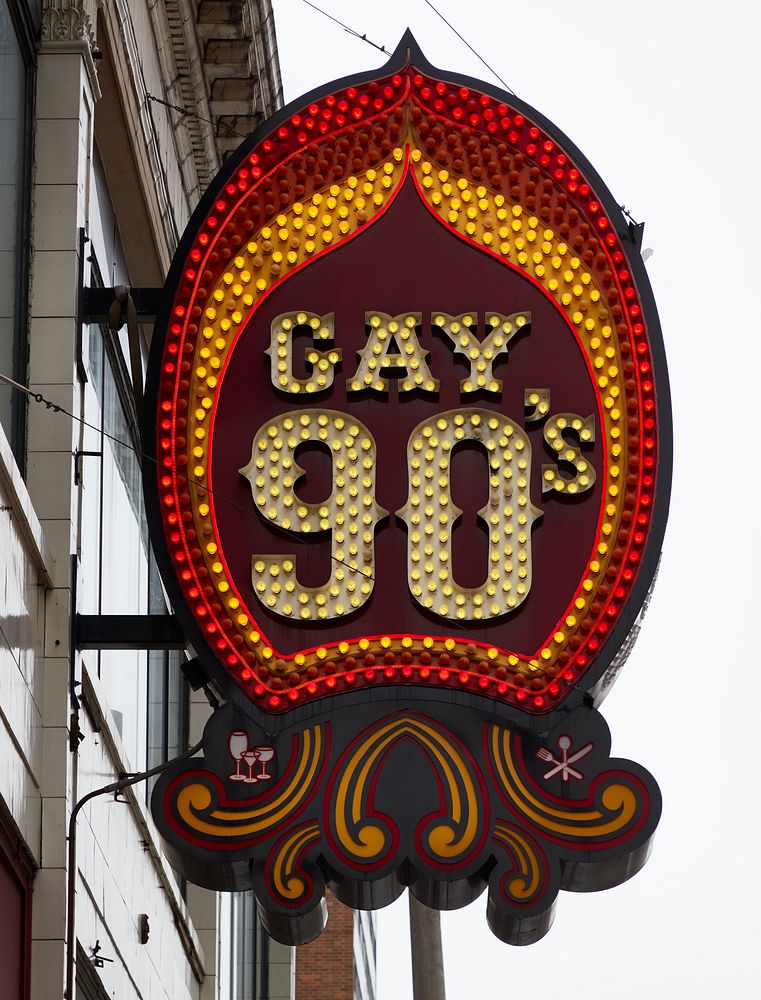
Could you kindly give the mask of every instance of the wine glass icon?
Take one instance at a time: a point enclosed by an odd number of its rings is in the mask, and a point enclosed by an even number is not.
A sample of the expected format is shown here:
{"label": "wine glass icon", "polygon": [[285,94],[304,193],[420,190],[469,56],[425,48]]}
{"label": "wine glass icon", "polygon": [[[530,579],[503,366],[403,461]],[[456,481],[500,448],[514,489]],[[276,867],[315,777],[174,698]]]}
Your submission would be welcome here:
{"label": "wine glass icon", "polygon": [[272,759],[275,752],[273,747],[269,746],[257,746],[253,748],[257,758],[261,764],[261,770],[257,776],[257,780],[269,780],[273,777],[266,771],[266,763]]}
{"label": "wine glass icon", "polygon": [[246,781],[245,777],[241,772],[241,760],[248,747],[248,736],[246,732],[242,731],[232,731],[229,736],[229,740],[228,745],[230,754],[236,761],[236,773],[228,775],[230,781]]}
{"label": "wine glass icon", "polygon": [[248,767],[249,771],[248,777],[244,778],[245,783],[256,783],[259,779],[258,777],[253,775],[253,767],[259,756],[256,748],[248,748],[243,752],[242,757],[245,761]]}

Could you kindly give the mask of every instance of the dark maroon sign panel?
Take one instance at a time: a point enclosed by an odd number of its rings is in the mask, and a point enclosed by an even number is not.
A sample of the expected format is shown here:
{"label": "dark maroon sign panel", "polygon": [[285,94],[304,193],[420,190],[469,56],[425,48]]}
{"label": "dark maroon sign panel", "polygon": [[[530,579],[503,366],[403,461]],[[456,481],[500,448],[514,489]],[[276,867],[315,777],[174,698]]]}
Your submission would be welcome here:
{"label": "dark maroon sign panel", "polygon": [[[298,582],[309,587],[324,583],[330,574],[330,544],[325,535],[304,538],[272,527],[255,511],[249,483],[237,472],[249,462],[255,432],[273,416],[310,405],[341,411],[364,422],[377,442],[376,500],[392,514],[376,528],[375,585],[371,599],[352,619],[359,635],[401,630],[426,634],[442,629],[532,655],[559,619],[589,559],[599,513],[600,483],[576,498],[541,492],[541,464],[558,458],[544,443],[541,425],[525,424],[532,447],[531,500],[544,514],[532,527],[532,587],[521,606],[504,619],[465,626],[430,616],[409,596],[406,580],[406,528],[394,514],[407,500],[406,444],[417,423],[443,410],[477,406],[495,410],[524,425],[524,389],[542,387],[551,390],[553,411],[594,415],[599,428],[595,396],[586,363],[573,333],[557,307],[533,282],[458,239],[432,218],[408,183],[386,214],[347,245],[327,255],[280,285],[252,315],[226,370],[215,418],[212,465],[217,525],[232,575],[276,648],[284,652],[347,638],[352,628],[345,619],[323,625],[287,624],[258,601],[250,583],[252,554],[295,554]],[[357,370],[356,352],[366,345],[364,318],[367,311],[422,313],[423,322],[418,334],[433,376],[441,381],[438,393],[399,393],[392,381],[389,393],[347,393],[346,380]],[[271,321],[280,314],[300,310],[335,316],[335,345],[343,351],[333,386],[313,396],[282,394],[272,384],[269,356]],[[483,324],[486,312],[531,312],[531,327],[512,340],[508,354],[495,364],[495,375],[504,382],[501,397],[484,392],[461,399],[459,386],[469,369],[430,322],[431,314],[474,312]],[[462,586],[479,586],[487,576],[487,538],[476,516],[487,500],[488,470],[485,451],[474,445],[461,447],[452,463],[452,501],[464,511],[453,537],[453,566],[456,579]],[[300,499],[320,503],[332,490],[330,459],[315,445],[298,453],[306,473],[296,491]],[[598,470],[602,468],[602,445],[599,433],[593,446],[585,446],[584,456]],[[309,338],[295,338],[294,366],[301,364]]]}

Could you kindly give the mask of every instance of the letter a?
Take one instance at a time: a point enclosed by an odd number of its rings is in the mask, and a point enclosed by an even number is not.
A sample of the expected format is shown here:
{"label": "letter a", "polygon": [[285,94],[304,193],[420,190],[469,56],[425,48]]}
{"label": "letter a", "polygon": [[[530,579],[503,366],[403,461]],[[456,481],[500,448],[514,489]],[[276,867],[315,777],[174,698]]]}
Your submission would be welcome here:
{"label": "letter a", "polygon": [[[417,337],[416,328],[422,321],[420,312],[392,317],[382,312],[367,312],[365,316],[365,324],[371,328],[366,345],[358,354],[359,364],[353,377],[347,380],[347,391],[354,392],[370,389],[381,392],[389,392],[389,379],[383,376],[386,371],[404,369],[404,376],[398,383],[399,394],[417,389],[428,392],[436,392],[440,383],[433,377],[427,362],[429,352],[423,350]],[[391,349],[398,345],[399,354]]]}

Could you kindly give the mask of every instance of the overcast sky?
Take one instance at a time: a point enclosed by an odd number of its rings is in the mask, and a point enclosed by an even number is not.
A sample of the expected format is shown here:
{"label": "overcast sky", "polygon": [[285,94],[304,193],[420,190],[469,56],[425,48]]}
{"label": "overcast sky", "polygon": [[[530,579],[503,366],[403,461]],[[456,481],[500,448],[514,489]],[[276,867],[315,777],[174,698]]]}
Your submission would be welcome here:
{"label": "overcast sky", "polygon": [[[675,454],[673,495],[660,575],[645,626],[629,664],[601,709],[613,732],[613,754],[637,760],[654,774],[663,792],[664,810],[651,860],[634,879],[615,889],[587,895],[560,893],[554,927],[539,944],[514,949],[494,939],[485,922],[485,894],[467,909],[442,916],[448,999],[535,996],[543,999],[625,1000],[759,996],[759,935],[761,752],[758,701],[760,616],[757,418],[761,393],[758,288],[759,252],[759,32],[753,4],[641,0],[636,4],[588,0],[583,4],[440,0],[438,8],[519,96],[547,116],[584,152],[620,203],[646,224],[643,246],[654,251],[647,264],[663,327],[673,394]],[[286,101],[340,76],[381,66],[386,58],[298,0],[273,0]],[[319,6],[391,51],[408,25],[432,64],[496,83],[489,72],[421,0],[376,4],[353,0],[320,0]],[[380,914],[379,1000],[411,999],[405,898]]]}

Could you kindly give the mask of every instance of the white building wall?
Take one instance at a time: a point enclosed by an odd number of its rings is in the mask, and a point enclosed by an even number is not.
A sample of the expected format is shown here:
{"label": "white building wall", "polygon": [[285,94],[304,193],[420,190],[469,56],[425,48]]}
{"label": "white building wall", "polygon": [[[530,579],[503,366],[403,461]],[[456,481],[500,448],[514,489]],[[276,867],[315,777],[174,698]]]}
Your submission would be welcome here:
{"label": "white building wall", "polygon": [[[100,955],[111,960],[98,972],[109,995],[130,1000],[140,998],[160,1000],[193,1000],[200,996],[200,978],[205,966],[204,953],[175,878],[160,845],[159,839],[145,802],[145,786],[138,784],[124,791],[116,800],[112,794],[93,799],[81,812],[78,827],[78,863],[80,874],[77,905],[77,937],[86,947],[100,941]],[[113,779],[114,773],[128,769],[128,758],[110,715],[102,685],[86,669],[83,677],[84,739],[80,752],[80,783],[85,775],[96,787]],[[149,936],[146,944],[139,942],[140,916],[148,917]]]}
{"label": "white building wall", "polygon": [[[29,411],[27,485],[54,559],[53,586],[46,594],[43,665],[45,694],[42,727],[42,769],[40,778],[43,812],[41,867],[35,878],[32,914],[32,996],[42,998],[59,996],[65,973],[66,907],[66,823],[75,793],[76,770],[69,749],[68,677],[69,673],[71,591],[69,554],[76,542],[72,454],[79,443],[79,426],[50,409],[32,405]],[[94,97],[80,54],[75,51],[46,51],[43,47],[38,59],[33,216],[30,343],[31,350],[29,386],[71,413],[78,413],[78,400],[73,353],[78,269],[77,230],[85,222]]]}
{"label": "white building wall", "polygon": [[[69,752],[70,710],[68,696],[70,615],[73,611],[147,613],[147,561],[127,500],[109,442],[104,442],[103,455],[74,458],[74,451],[101,451],[100,434],[34,401],[29,408],[27,497],[19,485],[29,524],[23,533],[8,514],[0,522],[0,549],[3,553],[2,656],[0,741],[4,752],[0,792],[40,867],[34,881],[31,995],[37,1000],[61,999],[64,984],[67,934],[73,933],[87,955],[104,960],[97,972],[108,994],[124,998],[200,999],[205,956],[175,877],[164,856],[146,806],[144,785],[137,785],[117,803],[111,795],[96,798],[80,813],[77,830],[75,926],[66,927],[67,868],[66,825],[75,800],[126,772],[145,767],[146,653],[77,654],[75,668],[83,707],[79,716],[82,738],[77,754]],[[80,262],[79,227],[92,232],[85,254],[95,251],[106,282],[129,280],[127,261],[120,259],[106,190],[96,189],[94,179],[94,119],[99,87],[81,35],[74,27],[66,37],[56,34],[40,46],[37,73],[29,387],[76,416],[99,425],[100,415],[92,384],[79,379],[75,354]],[[165,174],[147,186],[147,217],[155,223],[151,238],[167,262],[176,219],[183,226],[190,210],[170,135],[160,152],[148,149],[150,163]],[[146,5],[123,5],[118,9],[120,33],[132,39],[135,74],[158,64]],[[102,593],[93,593],[102,517],[111,564],[104,568]],[[79,554],[77,608],[72,601],[71,553]],[[151,929],[148,942],[140,943],[139,922],[144,913]],[[43,591],[38,584],[46,569],[52,587]],[[102,460],[104,485],[102,510],[98,485]],[[131,155],[129,137],[124,135],[124,155]],[[144,132],[133,141],[145,149]],[[120,713],[122,737],[112,708]],[[68,7],[57,0],[57,15]]]}

